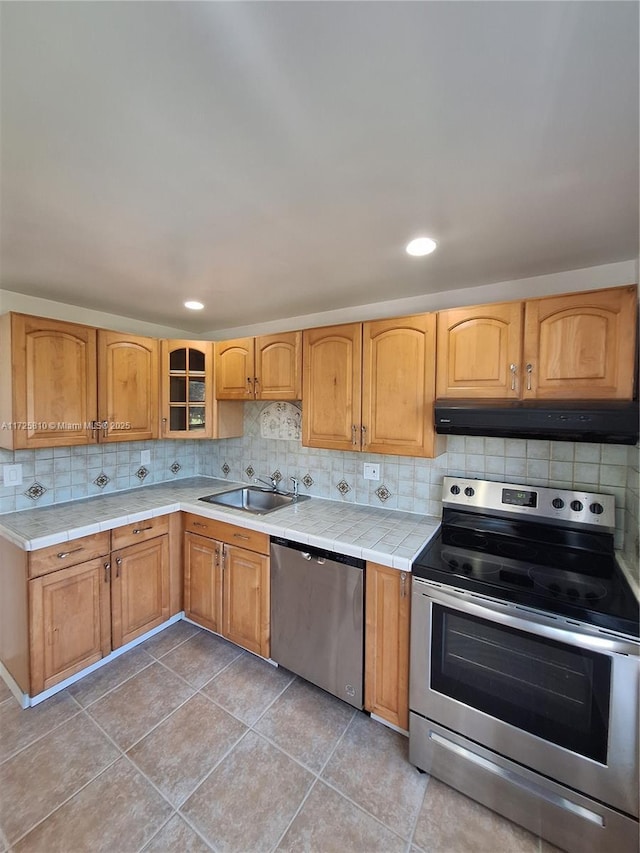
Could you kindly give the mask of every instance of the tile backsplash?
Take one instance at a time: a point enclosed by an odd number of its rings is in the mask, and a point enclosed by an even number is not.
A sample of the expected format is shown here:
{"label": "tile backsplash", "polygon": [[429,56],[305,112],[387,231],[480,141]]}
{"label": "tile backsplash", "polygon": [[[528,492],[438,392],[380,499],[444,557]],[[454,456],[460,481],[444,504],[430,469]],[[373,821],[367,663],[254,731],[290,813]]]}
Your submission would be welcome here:
{"label": "tile backsplash", "polygon": [[[250,483],[257,477],[279,477],[281,488],[291,489],[290,476],[299,479],[301,493],[352,503],[386,507],[439,516],[442,476],[449,474],[614,494],[616,499],[616,546],[623,547],[629,560],[638,560],[638,447],[534,440],[449,436],[445,453],[433,460],[355,452],[329,451],[303,447],[299,440],[261,436],[261,416],[268,403],[245,403],[244,437],[215,441],[190,441],[170,440],[120,443],[95,447],[10,451],[0,450],[0,464],[21,463],[23,483],[17,487],[0,487],[0,513],[30,508],[201,474]],[[375,463],[380,469],[380,480],[364,480],[363,463]],[[143,463],[140,454],[149,450],[150,460]]]}

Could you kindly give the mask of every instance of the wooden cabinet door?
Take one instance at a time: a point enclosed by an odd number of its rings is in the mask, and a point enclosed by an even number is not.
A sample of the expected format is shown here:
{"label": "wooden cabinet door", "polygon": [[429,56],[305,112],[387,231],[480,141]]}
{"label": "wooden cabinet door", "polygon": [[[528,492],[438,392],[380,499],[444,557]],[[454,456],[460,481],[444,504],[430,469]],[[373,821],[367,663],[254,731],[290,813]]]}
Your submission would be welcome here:
{"label": "wooden cabinet door", "polygon": [[111,607],[112,615],[112,644],[114,649],[125,644],[169,619],[169,536],[165,535],[112,553]]}
{"label": "wooden cabinet door", "polygon": [[223,582],[223,635],[233,642],[264,657],[268,657],[270,652],[269,575],[269,558],[241,548],[224,544],[222,548]]}
{"label": "wooden cabinet door", "polygon": [[214,438],[213,405],[213,344],[209,342],[178,340],[162,340],[161,345],[161,432],[162,438]]}
{"label": "wooden cabinet door", "polygon": [[409,645],[411,574],[372,563],[367,563],[366,571],[365,630],[365,709],[377,715],[404,730],[408,730],[409,716]]}
{"label": "wooden cabinet door", "polygon": [[255,398],[265,400],[301,400],[302,332],[291,332],[265,336],[260,336],[255,339]]}
{"label": "wooden cabinet door", "polygon": [[100,432],[100,442],[129,441],[154,439],[158,437],[158,398],[159,376],[158,341],[154,339],[129,335],[103,330],[98,330],[98,405],[99,419],[109,425]]}
{"label": "wooden cabinet door", "polygon": [[519,398],[523,384],[524,368],[521,361],[523,318],[523,302],[509,302],[471,307],[458,308],[437,312],[437,365],[436,398]]}
{"label": "wooden cabinet door", "polygon": [[435,314],[421,314],[402,318],[369,322],[363,324],[362,438],[362,450],[367,452],[414,456],[433,456],[434,448],[433,405],[435,377]]}
{"label": "wooden cabinet door", "polygon": [[195,622],[217,633],[222,633],[221,613],[222,609],[222,573],[220,563],[221,543],[193,533],[184,533],[184,607],[186,616]]}
{"label": "wooden cabinet door", "polygon": [[349,324],[305,330],[303,334],[303,401],[302,421],[303,433],[302,444],[306,446],[340,450],[355,450],[360,448],[361,416],[362,324]]}
{"label": "wooden cabinet door", "polygon": [[96,365],[96,330],[85,326],[19,314],[10,314],[4,322],[11,324],[11,363],[5,363],[6,379],[13,381],[13,413],[5,420],[23,423],[25,427],[3,432],[2,438],[13,439],[14,448],[33,448],[59,446],[85,445],[96,442],[96,432],[88,426],[97,416]]}
{"label": "wooden cabinet door", "polygon": [[254,337],[248,337],[239,339],[224,341],[215,343],[215,395],[218,400],[250,400],[254,398],[254,380],[255,376]]}
{"label": "wooden cabinet door", "polygon": [[29,581],[31,695],[35,695],[103,658],[111,652],[109,581],[108,557],[94,560],[69,568],[62,569]]}
{"label": "wooden cabinet door", "polygon": [[637,313],[637,291],[635,286],[596,291],[584,292],[526,302],[524,358],[525,369],[529,370],[524,387],[523,397],[571,399],[633,399],[635,336]]}

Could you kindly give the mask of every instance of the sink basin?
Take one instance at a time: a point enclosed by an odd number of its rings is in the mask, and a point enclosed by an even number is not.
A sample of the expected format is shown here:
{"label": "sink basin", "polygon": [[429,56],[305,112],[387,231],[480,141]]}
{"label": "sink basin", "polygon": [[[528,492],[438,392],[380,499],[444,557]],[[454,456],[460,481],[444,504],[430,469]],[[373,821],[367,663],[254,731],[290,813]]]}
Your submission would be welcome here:
{"label": "sink basin", "polygon": [[292,494],[282,493],[256,487],[244,487],[199,498],[199,500],[213,504],[239,509],[255,514],[265,514],[300,501],[308,500],[310,496],[304,495],[296,497]]}

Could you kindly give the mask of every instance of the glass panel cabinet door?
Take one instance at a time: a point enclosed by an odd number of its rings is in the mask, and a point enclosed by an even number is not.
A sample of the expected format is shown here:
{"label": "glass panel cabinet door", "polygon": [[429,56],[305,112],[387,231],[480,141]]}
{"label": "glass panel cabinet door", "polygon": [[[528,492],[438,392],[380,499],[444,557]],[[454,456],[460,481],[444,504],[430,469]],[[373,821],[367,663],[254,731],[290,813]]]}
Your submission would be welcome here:
{"label": "glass panel cabinet door", "polygon": [[163,393],[162,398],[162,424],[164,437],[187,438],[202,438],[213,437],[213,345],[209,342],[177,341],[163,341],[162,376]]}

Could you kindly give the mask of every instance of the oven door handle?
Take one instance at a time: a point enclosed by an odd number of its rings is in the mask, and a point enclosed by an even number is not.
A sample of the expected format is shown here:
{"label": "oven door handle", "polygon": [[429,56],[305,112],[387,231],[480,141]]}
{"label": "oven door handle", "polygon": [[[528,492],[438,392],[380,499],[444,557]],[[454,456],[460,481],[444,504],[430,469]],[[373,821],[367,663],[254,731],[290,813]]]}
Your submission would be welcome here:
{"label": "oven door handle", "polygon": [[444,606],[518,629],[531,634],[563,643],[606,653],[614,653],[635,656],[640,655],[640,642],[627,641],[613,634],[595,633],[583,629],[581,625],[559,617],[538,615],[508,602],[496,602],[474,594],[447,592],[420,579],[414,579],[413,590],[414,604],[418,604],[421,597]]}

